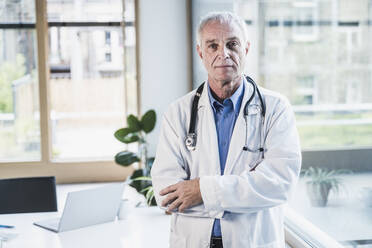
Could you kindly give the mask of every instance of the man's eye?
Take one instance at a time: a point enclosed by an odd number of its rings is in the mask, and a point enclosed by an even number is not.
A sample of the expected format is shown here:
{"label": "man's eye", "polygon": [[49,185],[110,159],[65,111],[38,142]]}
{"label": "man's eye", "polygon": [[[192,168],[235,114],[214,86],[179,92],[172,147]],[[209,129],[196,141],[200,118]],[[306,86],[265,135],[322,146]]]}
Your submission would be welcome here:
{"label": "man's eye", "polygon": [[232,49],[238,45],[238,42],[234,41],[230,42],[227,44],[227,46],[230,50],[231,49]]}
{"label": "man's eye", "polygon": [[210,43],[209,48],[216,49],[217,49],[217,44],[211,44]]}

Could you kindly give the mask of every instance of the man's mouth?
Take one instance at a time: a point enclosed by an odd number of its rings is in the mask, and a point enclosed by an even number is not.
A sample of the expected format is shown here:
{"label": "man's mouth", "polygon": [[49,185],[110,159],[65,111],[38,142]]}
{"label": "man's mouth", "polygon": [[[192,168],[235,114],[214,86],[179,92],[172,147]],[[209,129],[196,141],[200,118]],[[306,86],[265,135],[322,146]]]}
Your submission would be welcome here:
{"label": "man's mouth", "polygon": [[215,66],[215,68],[225,68],[232,67],[232,65],[218,65],[220,66]]}

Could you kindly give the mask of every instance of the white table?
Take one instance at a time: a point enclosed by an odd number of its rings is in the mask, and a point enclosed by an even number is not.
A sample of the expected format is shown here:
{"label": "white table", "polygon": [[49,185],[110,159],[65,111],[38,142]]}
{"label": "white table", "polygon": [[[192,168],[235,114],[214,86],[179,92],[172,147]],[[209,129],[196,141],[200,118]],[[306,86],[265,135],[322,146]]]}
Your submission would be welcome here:
{"label": "white table", "polygon": [[[9,232],[18,233],[17,237],[9,241],[3,243],[3,248],[34,248],[74,248],[82,248],[86,247],[93,248],[97,247],[122,248],[168,247],[170,224],[170,217],[157,207],[133,207],[129,209],[128,214],[125,219],[60,233],[55,233],[33,225],[35,221],[52,218],[59,217],[62,213],[67,192],[95,187],[106,184],[80,184],[76,185],[57,185],[58,212],[15,214],[0,215],[0,224],[13,225],[17,228],[11,229],[5,229],[1,228],[0,232]],[[131,188],[127,188],[124,193],[124,197],[128,197],[133,205],[138,196],[133,192]]]}

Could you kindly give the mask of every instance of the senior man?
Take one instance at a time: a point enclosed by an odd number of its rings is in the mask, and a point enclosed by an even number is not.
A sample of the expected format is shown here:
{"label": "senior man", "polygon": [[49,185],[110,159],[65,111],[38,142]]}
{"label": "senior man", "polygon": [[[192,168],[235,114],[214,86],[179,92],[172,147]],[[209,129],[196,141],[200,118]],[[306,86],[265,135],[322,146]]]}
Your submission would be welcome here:
{"label": "senior man", "polygon": [[285,247],[283,220],[283,203],[287,202],[298,179],[301,163],[300,145],[293,112],[287,99],[279,94],[257,86],[252,79],[243,74],[246,57],[250,47],[244,23],[238,16],[228,12],[209,13],[199,24],[197,51],[208,73],[207,81],[200,87],[174,102],[164,114],[155,161],[151,172],[157,203],[172,212],[170,236],[170,247],[181,248],[216,247],[235,248],[249,247],[270,248]]}

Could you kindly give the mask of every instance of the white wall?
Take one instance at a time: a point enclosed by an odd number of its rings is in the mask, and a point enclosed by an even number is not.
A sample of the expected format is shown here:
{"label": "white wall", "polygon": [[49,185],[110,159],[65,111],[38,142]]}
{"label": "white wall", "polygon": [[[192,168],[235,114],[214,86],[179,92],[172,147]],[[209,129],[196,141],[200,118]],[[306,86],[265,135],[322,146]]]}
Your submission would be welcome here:
{"label": "white wall", "polygon": [[160,126],[163,113],[171,102],[185,94],[189,91],[191,77],[190,72],[190,51],[189,47],[188,26],[187,0],[139,0],[139,34],[140,38],[139,43],[140,80],[141,96],[141,112],[144,113],[149,109],[155,109],[158,119],[155,130],[149,135],[148,140],[150,144],[150,155],[154,155],[159,133]]}

